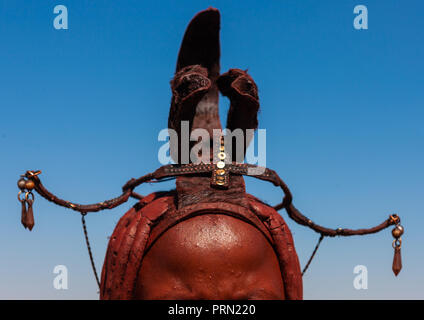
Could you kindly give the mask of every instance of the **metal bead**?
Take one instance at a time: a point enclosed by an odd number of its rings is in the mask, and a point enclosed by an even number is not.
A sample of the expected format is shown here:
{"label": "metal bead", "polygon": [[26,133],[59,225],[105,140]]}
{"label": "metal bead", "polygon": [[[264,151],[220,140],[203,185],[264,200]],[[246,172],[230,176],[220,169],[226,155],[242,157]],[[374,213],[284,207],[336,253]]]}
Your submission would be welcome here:
{"label": "metal bead", "polygon": [[392,231],[392,234],[394,238],[399,238],[403,235],[404,231],[404,229],[401,225],[397,225]]}
{"label": "metal bead", "polygon": [[24,188],[25,190],[26,184],[26,180],[24,178],[20,178],[22,179],[19,179],[17,184],[19,189],[23,190]]}
{"label": "metal bead", "polygon": [[217,171],[216,169],[216,174],[220,176],[224,175],[225,174],[225,170],[223,169],[218,169]]}
{"label": "metal bead", "polygon": [[30,190],[34,189],[35,185],[33,181],[31,180],[27,180],[25,184],[25,188],[28,190]]}
{"label": "metal bead", "polygon": [[223,169],[225,166],[225,162],[221,161],[220,160],[217,164],[217,166],[219,169]]}

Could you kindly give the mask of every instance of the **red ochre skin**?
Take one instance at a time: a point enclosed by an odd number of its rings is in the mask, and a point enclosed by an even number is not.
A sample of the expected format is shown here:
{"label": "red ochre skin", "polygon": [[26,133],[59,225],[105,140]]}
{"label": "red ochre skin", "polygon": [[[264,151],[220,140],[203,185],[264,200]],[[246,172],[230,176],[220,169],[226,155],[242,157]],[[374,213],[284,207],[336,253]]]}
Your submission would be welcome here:
{"label": "red ochre skin", "polygon": [[207,214],[186,219],[165,232],[156,242],[144,257],[138,276],[134,299],[284,299],[284,288],[279,264],[275,252],[262,233],[250,224],[230,216],[219,214]]}
{"label": "red ochre skin", "polygon": [[[148,195],[141,200],[120,219],[110,239],[102,271],[100,294],[101,300],[156,299],[286,299],[295,300],[302,299],[302,280],[299,262],[290,231],[283,218],[274,209],[249,194],[244,197],[247,202],[247,207],[233,204],[227,201],[199,203],[185,206],[177,210],[176,190],[168,192],[159,192]],[[219,192],[215,191],[212,198],[219,199]],[[180,188],[179,195],[187,194]],[[222,192],[228,196],[229,189]],[[239,194],[238,201],[243,197]]]}

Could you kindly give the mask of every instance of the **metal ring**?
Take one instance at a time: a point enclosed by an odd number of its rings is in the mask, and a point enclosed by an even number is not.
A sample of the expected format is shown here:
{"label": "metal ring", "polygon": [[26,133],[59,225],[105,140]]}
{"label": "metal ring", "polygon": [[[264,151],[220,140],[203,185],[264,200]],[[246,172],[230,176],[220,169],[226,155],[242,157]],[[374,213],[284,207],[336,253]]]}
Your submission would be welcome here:
{"label": "metal ring", "polygon": [[30,191],[28,192],[26,192],[25,196],[25,200],[28,200],[28,196],[31,195],[32,199],[32,201],[34,201],[34,197],[35,198],[33,193]]}
{"label": "metal ring", "polygon": [[19,191],[18,194],[18,201],[20,202],[24,202],[26,199],[26,197],[25,197],[21,199],[21,194],[23,194],[23,191]]}
{"label": "metal ring", "polygon": [[392,224],[396,224],[400,223],[400,219],[398,215],[397,214],[393,214],[391,215],[390,216],[390,217]]}
{"label": "metal ring", "polygon": [[41,170],[35,171],[29,170],[31,171],[27,171],[27,174],[31,177],[37,176],[41,174],[42,173]]}
{"label": "metal ring", "polygon": [[402,242],[401,238],[400,238],[398,239],[393,240],[392,245],[392,246],[394,249],[399,248],[400,250]]}

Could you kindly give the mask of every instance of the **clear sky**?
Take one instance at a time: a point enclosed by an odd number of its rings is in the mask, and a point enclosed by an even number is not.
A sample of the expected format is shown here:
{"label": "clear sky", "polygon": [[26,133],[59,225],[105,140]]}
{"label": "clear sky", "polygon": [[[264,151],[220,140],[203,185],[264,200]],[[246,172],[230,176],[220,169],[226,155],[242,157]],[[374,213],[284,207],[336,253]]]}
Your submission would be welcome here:
{"label": "clear sky", "polygon": [[[166,127],[170,98],[169,81],[173,75],[178,49],[186,26],[195,13],[212,5],[221,11],[222,72],[232,67],[247,68],[259,86],[261,103],[260,128],[267,129],[267,165],[277,171],[292,189],[295,205],[314,221],[329,227],[371,227],[383,221],[392,212],[398,213],[406,230],[402,250],[404,268],[396,279],[391,270],[393,253],[390,229],[368,237],[326,238],[304,278],[304,297],[308,299],[424,299],[424,234],[423,118],[424,114],[424,5],[422,1],[375,0],[313,1],[94,1],[0,1],[0,299],[97,299],[97,290],[84,241],[79,214],[52,204],[36,196],[34,229],[30,233],[21,226],[16,183],[19,175],[30,169],[41,169],[44,184],[61,197],[79,203],[92,203],[115,197],[129,178],[143,175],[159,167],[157,153],[162,143],[157,141],[158,132]],[[97,267],[100,273],[108,240],[117,221],[135,202],[131,201],[116,209],[88,215],[87,222]],[[281,212],[291,228],[302,267],[306,264],[319,236],[315,232],[297,225]],[[271,203],[279,202],[280,194],[272,185],[247,178],[249,192]],[[60,3],[68,7],[69,30],[55,30],[53,8]],[[56,290],[53,286],[55,265],[66,265],[69,273],[69,290]],[[358,3],[368,7],[368,30],[355,30],[353,9]],[[353,285],[355,265],[365,265],[368,270],[368,290],[356,290]],[[144,194],[173,187],[172,181],[159,185],[143,186],[136,191]],[[228,110],[228,101],[221,99],[222,116]]]}

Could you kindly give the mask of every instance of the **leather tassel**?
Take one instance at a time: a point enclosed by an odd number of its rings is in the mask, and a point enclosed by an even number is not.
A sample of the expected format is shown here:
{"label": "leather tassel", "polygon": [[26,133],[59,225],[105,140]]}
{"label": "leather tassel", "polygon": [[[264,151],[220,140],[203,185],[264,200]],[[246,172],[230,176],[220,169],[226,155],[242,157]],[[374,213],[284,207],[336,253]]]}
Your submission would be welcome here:
{"label": "leather tassel", "polygon": [[26,222],[27,216],[26,201],[24,200],[22,200],[21,203],[22,208],[21,211],[21,222],[25,229],[27,228],[27,226]]}
{"label": "leather tassel", "polygon": [[26,224],[29,230],[31,231],[34,226],[35,222],[34,223],[33,206],[33,202],[35,202],[31,199],[27,199],[28,207],[26,218]]}
{"label": "leather tassel", "polygon": [[402,268],[401,250],[400,246],[396,246],[394,249],[394,257],[393,262],[392,269],[396,277],[398,275]]}

